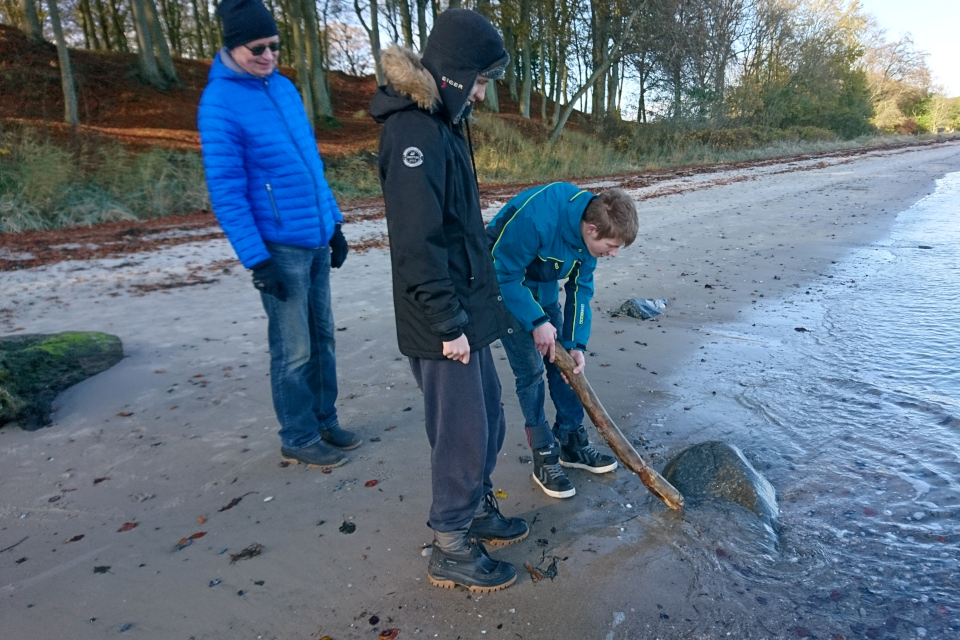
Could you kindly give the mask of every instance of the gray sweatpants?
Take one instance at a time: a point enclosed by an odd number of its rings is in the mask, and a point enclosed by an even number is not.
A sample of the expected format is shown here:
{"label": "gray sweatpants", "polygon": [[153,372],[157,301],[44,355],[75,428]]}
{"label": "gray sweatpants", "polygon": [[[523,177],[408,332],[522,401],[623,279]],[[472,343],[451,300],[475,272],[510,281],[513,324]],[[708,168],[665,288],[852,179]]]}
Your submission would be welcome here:
{"label": "gray sweatpants", "polygon": [[434,531],[447,532],[468,527],[483,496],[492,489],[491,476],[505,436],[505,422],[501,400],[501,388],[489,346],[472,353],[468,365],[448,359],[440,360],[410,358],[411,369],[424,397],[426,431],[431,446],[432,500],[428,524]]}

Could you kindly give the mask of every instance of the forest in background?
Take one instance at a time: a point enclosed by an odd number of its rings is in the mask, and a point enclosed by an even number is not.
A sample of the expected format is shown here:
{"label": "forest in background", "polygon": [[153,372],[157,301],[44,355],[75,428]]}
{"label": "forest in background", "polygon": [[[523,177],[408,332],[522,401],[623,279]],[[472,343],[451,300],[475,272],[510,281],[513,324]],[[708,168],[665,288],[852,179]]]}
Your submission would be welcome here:
{"label": "forest in background", "polygon": [[[319,125],[334,118],[328,76],[333,69],[354,75],[374,74],[382,82],[379,51],[392,41],[419,50],[438,12],[449,7],[473,8],[489,17],[501,31],[513,62],[500,89],[509,93],[523,117],[541,120],[555,139],[574,108],[596,119],[632,120],[638,125],[666,121],[692,128],[764,127],[768,128],[819,127],[848,138],[875,130],[906,133],[955,129],[960,123],[960,105],[933,85],[926,55],[908,33],[892,39],[855,0],[448,0],[264,0],[277,19],[284,44],[280,63],[292,66],[308,112]],[[137,52],[142,80],[161,89],[175,88],[180,82],[171,58],[208,59],[221,47],[214,2],[207,0],[0,0],[0,23],[17,26],[35,41],[49,40],[67,47],[110,52]],[[532,94],[545,95],[539,114],[531,111]],[[69,75],[69,52],[61,53],[61,72]],[[499,112],[497,91],[493,91],[486,108]],[[67,76],[63,90],[69,94],[71,81]]]}
{"label": "forest in background", "polygon": [[[489,17],[502,33],[512,61],[503,80],[490,87],[479,121],[478,169],[482,180],[504,182],[555,179],[796,153],[811,149],[861,144],[868,137],[950,132],[960,128],[960,98],[951,98],[933,83],[925,51],[907,34],[892,39],[855,0],[411,0],[263,0],[277,18],[283,44],[280,61],[297,85],[320,142],[365,128],[359,150],[328,165],[339,197],[366,197],[379,193],[368,159],[376,137],[362,106],[339,115],[336,74],[382,79],[378,52],[392,41],[419,50],[439,12],[449,7],[474,8]],[[36,118],[8,117],[0,125],[0,233],[195,210],[206,205],[204,190],[169,186],[202,183],[202,169],[196,154],[160,150],[132,153],[125,163],[127,149],[112,150],[111,141],[65,145],[35,132]],[[37,46],[55,47],[63,117],[44,108],[41,121],[61,120],[74,131],[90,123],[89,107],[80,109],[71,58],[91,54],[128,65],[123,73],[162,95],[186,95],[202,86],[200,61],[209,60],[221,46],[220,26],[211,0],[0,0],[0,20]],[[30,93],[33,76],[9,57],[0,60],[0,83]],[[154,180],[169,185],[162,197],[127,197],[153,191]],[[183,114],[193,120],[193,104]],[[104,174],[114,181],[106,191]]]}

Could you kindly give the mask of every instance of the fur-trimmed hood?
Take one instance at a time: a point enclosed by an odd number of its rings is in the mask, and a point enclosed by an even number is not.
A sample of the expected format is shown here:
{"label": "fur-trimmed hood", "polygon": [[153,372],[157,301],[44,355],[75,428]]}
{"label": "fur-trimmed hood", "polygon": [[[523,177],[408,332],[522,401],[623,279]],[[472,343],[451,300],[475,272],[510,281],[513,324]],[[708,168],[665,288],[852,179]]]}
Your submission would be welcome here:
{"label": "fur-trimmed hood", "polygon": [[392,85],[400,93],[409,97],[416,102],[421,109],[432,111],[436,109],[440,101],[440,95],[437,84],[432,75],[421,63],[420,56],[413,51],[396,45],[392,45],[381,53],[381,62],[387,83]]}
{"label": "fur-trimmed hood", "polygon": [[[420,55],[409,49],[393,45],[381,52],[381,61],[384,71],[386,84],[378,88],[371,102],[370,108],[371,114],[376,122],[383,123],[391,114],[401,111],[417,109],[432,113],[450,112],[445,106],[434,75],[422,65]],[[461,104],[455,108],[461,111],[468,95],[464,93]]]}
{"label": "fur-trimmed hood", "polygon": [[391,113],[412,108],[417,108],[444,116],[456,126],[471,113],[472,107],[467,100],[479,73],[462,69],[450,64],[450,68],[432,69],[424,66],[422,57],[413,51],[396,45],[392,45],[381,53],[381,60],[387,85],[379,87],[371,103],[371,114],[377,122],[382,123]]}

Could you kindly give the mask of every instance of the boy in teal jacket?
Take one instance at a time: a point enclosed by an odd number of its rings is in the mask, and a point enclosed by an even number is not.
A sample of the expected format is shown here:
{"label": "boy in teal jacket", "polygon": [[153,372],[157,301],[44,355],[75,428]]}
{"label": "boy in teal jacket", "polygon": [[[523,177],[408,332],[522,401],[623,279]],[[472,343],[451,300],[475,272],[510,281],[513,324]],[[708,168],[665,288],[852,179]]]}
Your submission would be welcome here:
{"label": "boy in teal jacket", "polygon": [[[516,380],[517,392],[534,461],[533,479],[547,495],[559,498],[572,497],[576,491],[561,467],[566,466],[603,474],[617,468],[616,460],[595,450],[589,443],[583,424],[583,406],[553,363],[557,339],[576,361],[575,373],[585,366],[584,354],[590,334],[594,271],[599,257],[615,257],[620,249],[634,242],[639,227],[634,201],[621,189],[611,189],[596,196],[567,183],[555,183],[526,190],[508,202],[486,228],[503,300],[512,315],[512,325],[501,338]],[[544,370],[557,416],[551,431],[544,413],[545,397]],[[565,301],[561,312],[558,281],[564,279]]]}

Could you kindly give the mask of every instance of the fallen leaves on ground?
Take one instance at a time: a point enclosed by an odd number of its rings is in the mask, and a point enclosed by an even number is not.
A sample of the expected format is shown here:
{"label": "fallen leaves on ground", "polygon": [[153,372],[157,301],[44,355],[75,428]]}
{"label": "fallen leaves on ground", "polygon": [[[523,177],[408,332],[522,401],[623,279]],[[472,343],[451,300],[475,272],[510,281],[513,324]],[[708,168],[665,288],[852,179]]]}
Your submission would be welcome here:
{"label": "fallen leaves on ground", "polygon": [[124,532],[132,530],[138,526],[138,522],[125,522],[118,530],[118,532]]}

